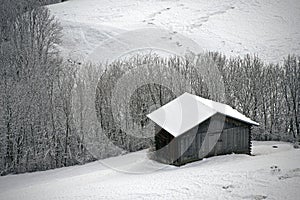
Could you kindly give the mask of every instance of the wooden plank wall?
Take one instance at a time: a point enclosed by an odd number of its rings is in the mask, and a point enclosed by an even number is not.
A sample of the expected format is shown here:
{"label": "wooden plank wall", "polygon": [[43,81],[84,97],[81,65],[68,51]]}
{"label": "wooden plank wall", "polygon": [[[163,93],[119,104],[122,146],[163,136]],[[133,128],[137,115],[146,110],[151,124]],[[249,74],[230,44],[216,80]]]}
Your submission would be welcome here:
{"label": "wooden plank wall", "polygon": [[[205,137],[205,134],[207,134],[208,127],[210,123],[210,119],[205,121],[198,126],[198,130],[194,143],[196,147],[195,149],[193,144],[191,147],[194,149],[195,156],[188,155],[191,153],[185,153],[181,155],[180,162],[182,164],[187,163],[192,161],[201,159],[205,157],[208,157],[216,155],[221,155],[233,153],[242,153],[249,154],[251,149],[250,142],[250,125],[234,119],[226,117],[223,129],[220,136],[219,140],[215,146],[210,152],[206,152],[202,158],[198,153]],[[178,149],[184,139],[181,139],[187,136],[184,134],[182,137],[178,138],[179,142]],[[218,123],[218,117],[216,117],[214,123],[214,125]],[[224,123],[221,120],[220,123]],[[208,147],[204,148],[208,150]],[[214,134],[213,132],[209,134]],[[208,142],[206,145],[210,144]]]}
{"label": "wooden plank wall", "polygon": [[[250,154],[251,144],[251,126],[247,124],[231,118],[226,117],[225,121],[224,126],[219,139],[217,143],[213,149],[209,152],[205,152],[204,156],[199,155],[200,148],[207,133],[208,127],[210,123],[210,119],[207,120],[195,127],[191,130],[176,138],[163,129],[156,127],[161,129],[155,136],[155,141],[157,151],[167,145],[169,146],[163,150],[165,151],[161,151],[156,155],[158,156],[157,160],[161,162],[169,164],[180,165],[207,157],[218,155],[228,154],[233,153],[243,153]],[[213,125],[219,127],[219,123],[223,123],[222,118],[215,117],[212,119],[214,120]],[[208,134],[214,134],[213,132]],[[193,129],[197,129],[196,131]],[[205,144],[208,145],[209,143]]]}

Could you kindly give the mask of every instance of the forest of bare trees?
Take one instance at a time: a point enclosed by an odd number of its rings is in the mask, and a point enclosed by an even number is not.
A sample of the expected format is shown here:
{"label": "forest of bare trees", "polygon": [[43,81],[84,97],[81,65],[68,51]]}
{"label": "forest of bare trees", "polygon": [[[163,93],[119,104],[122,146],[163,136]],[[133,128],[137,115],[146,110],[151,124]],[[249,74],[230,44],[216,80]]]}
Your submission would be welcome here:
{"label": "forest of bare trees", "polygon": [[[17,173],[44,170],[77,164],[81,164],[94,160],[122,154],[121,148],[127,151],[135,151],[150,147],[152,140],[152,136],[148,134],[146,126],[149,122],[145,116],[153,109],[153,105],[160,106],[165,104],[177,96],[171,91],[178,90],[184,93],[186,89],[178,79],[172,79],[174,73],[180,73],[190,84],[192,88],[191,92],[204,97],[220,101],[219,96],[210,94],[209,90],[217,82],[213,80],[206,80],[201,71],[197,71],[197,66],[188,56],[183,58],[179,57],[162,58],[156,55],[148,55],[134,56],[130,59],[117,61],[109,65],[105,64],[99,65],[84,64],[61,57],[58,48],[61,39],[62,29],[58,21],[50,15],[49,10],[32,1],[1,1],[0,58],[0,174]],[[256,56],[235,57],[227,58],[219,53],[207,53],[200,56],[202,59],[201,66],[209,68],[211,63],[215,63],[222,76],[225,92],[224,102],[260,123],[260,126],[254,129],[254,139],[261,140],[280,140],[294,142],[299,141],[300,129],[300,84],[300,57],[289,55],[285,58],[283,63],[273,64],[265,63]],[[148,84],[138,88],[130,98],[130,106],[118,107],[117,115],[112,118],[111,101],[112,91],[117,80],[132,68],[142,63],[147,65],[145,73],[152,78],[157,74],[163,75],[170,80],[170,88],[163,87],[159,84]],[[127,131],[132,131],[132,134],[121,129],[119,123],[124,123]],[[91,109],[95,109],[98,117],[89,115]],[[124,85],[123,91],[125,96],[129,85]],[[117,151],[114,145],[120,147]],[[139,135],[146,134],[145,138]]]}
{"label": "forest of bare trees", "polygon": [[300,77],[300,56],[287,56],[282,64],[266,64],[256,56],[248,56],[228,59],[216,53],[211,53],[212,56],[216,61],[221,72],[222,72],[225,85],[226,102],[230,105],[243,113],[247,116],[259,122],[260,126],[254,130],[254,139],[261,140],[273,140],[296,141],[300,133],[299,131],[300,101],[300,87],[299,83]]}
{"label": "forest of bare trees", "polygon": [[72,68],[72,63],[65,63],[59,56],[57,46],[60,42],[61,32],[60,24],[51,16],[48,9],[40,7],[38,3],[34,3],[27,1],[4,1],[1,5],[4,9],[0,10],[6,14],[1,15],[1,23],[0,58],[1,62],[0,71],[0,145],[1,149],[0,160],[0,170],[2,174],[14,172],[20,172],[42,170],[60,167],[78,163],[77,158],[82,156],[83,148],[80,144],[80,138],[76,135],[72,135],[72,121],[70,113],[70,99],[69,92],[73,88],[75,68]]}

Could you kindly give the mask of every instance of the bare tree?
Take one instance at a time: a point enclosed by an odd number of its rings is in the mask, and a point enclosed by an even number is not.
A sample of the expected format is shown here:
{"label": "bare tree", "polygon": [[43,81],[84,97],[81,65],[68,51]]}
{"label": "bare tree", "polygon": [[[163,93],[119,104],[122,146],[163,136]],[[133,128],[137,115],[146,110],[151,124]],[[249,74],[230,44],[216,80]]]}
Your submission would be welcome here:
{"label": "bare tree", "polygon": [[286,60],[284,62],[284,89],[287,108],[287,117],[289,120],[288,131],[292,131],[294,138],[300,134],[300,118],[299,120],[300,112],[299,108],[300,100],[300,82],[299,84],[300,76],[300,61],[299,57],[293,56],[288,56]]}

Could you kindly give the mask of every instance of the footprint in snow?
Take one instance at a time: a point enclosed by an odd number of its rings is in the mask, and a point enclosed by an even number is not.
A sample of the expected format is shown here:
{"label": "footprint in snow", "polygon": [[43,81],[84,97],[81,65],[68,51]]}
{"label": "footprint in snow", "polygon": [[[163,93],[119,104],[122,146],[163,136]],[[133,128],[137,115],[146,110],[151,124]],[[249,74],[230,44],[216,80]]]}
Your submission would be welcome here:
{"label": "footprint in snow", "polygon": [[260,200],[266,199],[268,197],[265,195],[251,195],[243,197],[243,199],[247,199]]}
{"label": "footprint in snow", "polygon": [[229,192],[232,192],[231,188],[232,189],[235,187],[232,185],[228,185],[226,186],[222,186],[222,190],[223,189]]}
{"label": "footprint in snow", "polygon": [[180,47],[183,45],[178,42],[176,42],[176,45]]}
{"label": "footprint in snow", "polygon": [[281,169],[277,166],[275,165],[270,167],[271,171],[271,174],[274,174],[272,175],[277,174],[281,172]]}

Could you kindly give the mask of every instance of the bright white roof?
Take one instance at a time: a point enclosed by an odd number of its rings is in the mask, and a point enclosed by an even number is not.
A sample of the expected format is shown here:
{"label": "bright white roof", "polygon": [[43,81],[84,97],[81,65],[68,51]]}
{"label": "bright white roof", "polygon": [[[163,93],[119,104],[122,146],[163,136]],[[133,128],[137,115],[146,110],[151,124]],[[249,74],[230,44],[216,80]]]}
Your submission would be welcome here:
{"label": "bright white roof", "polygon": [[176,137],[189,130],[212,116],[217,113],[234,118],[247,123],[255,125],[260,125],[253,121],[228,105],[217,102],[210,100],[194,95],[187,93],[182,94],[182,95],[158,109],[147,115],[148,119],[149,118],[161,127],[167,131],[175,137]]}

